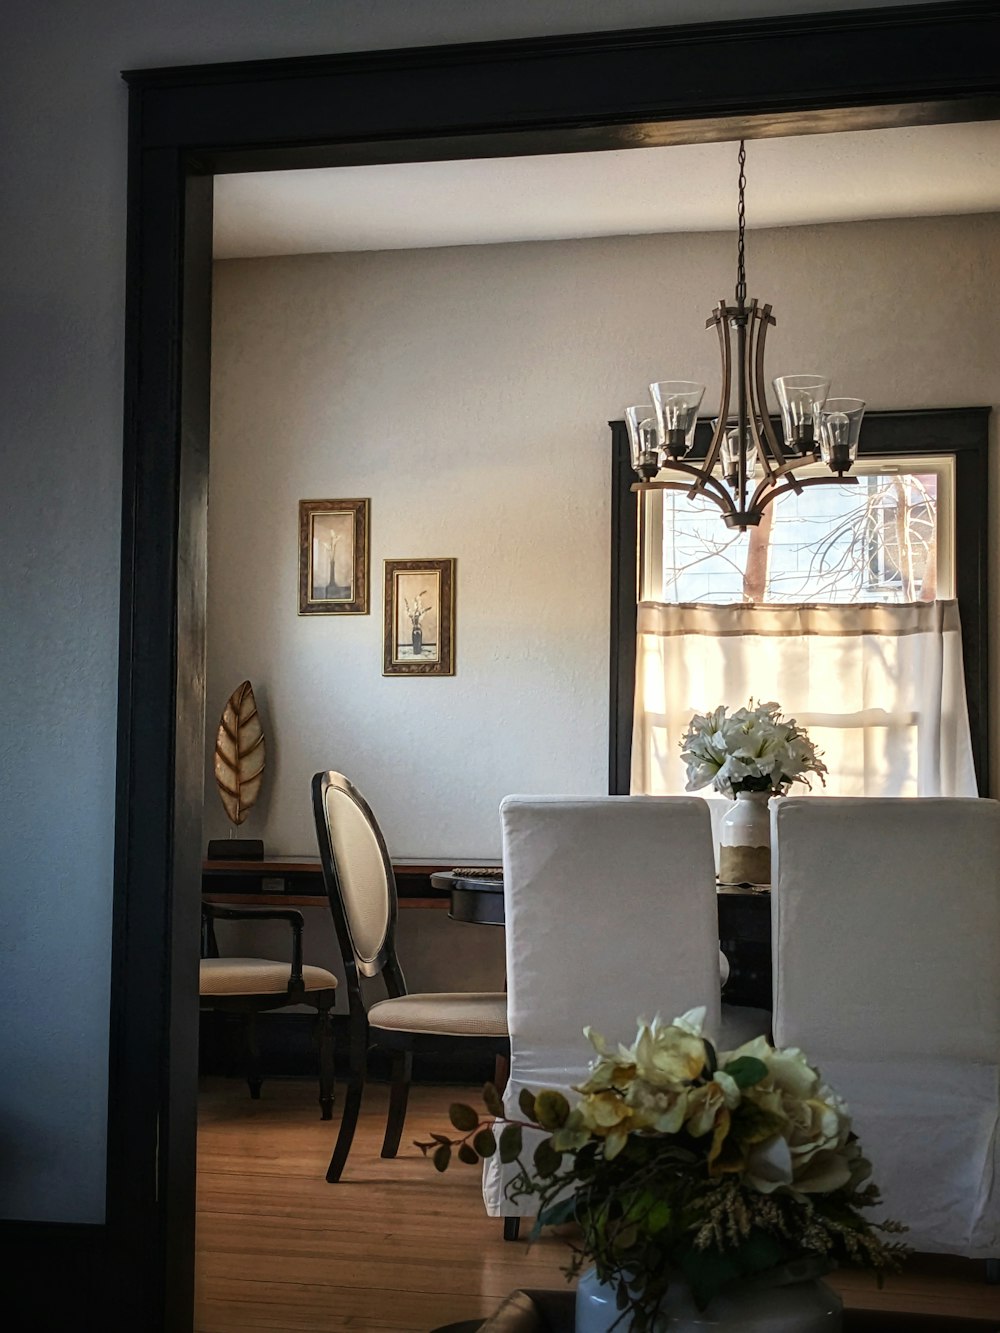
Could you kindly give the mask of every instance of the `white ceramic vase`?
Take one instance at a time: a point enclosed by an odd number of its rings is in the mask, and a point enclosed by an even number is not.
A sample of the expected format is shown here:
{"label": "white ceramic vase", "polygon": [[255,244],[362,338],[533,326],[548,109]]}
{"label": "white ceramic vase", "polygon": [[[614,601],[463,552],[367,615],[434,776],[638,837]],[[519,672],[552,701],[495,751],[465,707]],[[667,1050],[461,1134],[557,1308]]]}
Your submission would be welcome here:
{"label": "white ceramic vase", "polygon": [[734,803],[722,818],[719,827],[719,882],[728,885],[746,884],[764,886],[771,884],[771,876],[769,792],[738,792]]}
{"label": "white ceramic vase", "polygon": [[[685,1283],[678,1281],[671,1284],[663,1310],[652,1329],[652,1333],[840,1333],[842,1325],[842,1303],[839,1297],[821,1281],[812,1280],[780,1286],[747,1283],[717,1294],[704,1312],[698,1310]],[[590,1269],[580,1279],[577,1290],[575,1317],[575,1333],[609,1333],[620,1318],[613,1288],[598,1282],[595,1270]],[[615,1333],[628,1333],[630,1322],[627,1318],[618,1324]]]}

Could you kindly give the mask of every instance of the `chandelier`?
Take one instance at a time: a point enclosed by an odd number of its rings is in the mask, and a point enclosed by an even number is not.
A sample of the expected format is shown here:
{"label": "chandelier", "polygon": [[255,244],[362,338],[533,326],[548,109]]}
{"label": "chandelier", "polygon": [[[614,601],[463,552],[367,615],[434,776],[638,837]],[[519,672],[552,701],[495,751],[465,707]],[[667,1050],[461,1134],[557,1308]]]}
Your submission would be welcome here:
{"label": "chandelier", "polygon": [[[781,411],[784,442],[778,440],[767,409],[764,368],[765,341],[768,327],[775,324],[771,306],[746,297],[745,253],[745,140],[739,146],[737,270],[734,305],[721,301],[705,324],[717,330],[722,364],[721,399],[710,442],[702,459],[692,458],[698,412],[706,386],[691,381],[661,381],[648,386],[653,402],[625,409],[633,468],[641,480],[633,485],[633,491],[682,490],[692,499],[703,496],[718,505],[727,526],[743,531],[760,523],[766,508],[782,494],[821,484],[856,484],[857,478],[848,474],[857,454],[864,401],[853,398],[829,398],[830,379],[818,374],[787,374],[772,381]],[[794,471],[819,460],[830,468],[830,475],[798,477]],[[735,413],[730,409],[735,387]]]}

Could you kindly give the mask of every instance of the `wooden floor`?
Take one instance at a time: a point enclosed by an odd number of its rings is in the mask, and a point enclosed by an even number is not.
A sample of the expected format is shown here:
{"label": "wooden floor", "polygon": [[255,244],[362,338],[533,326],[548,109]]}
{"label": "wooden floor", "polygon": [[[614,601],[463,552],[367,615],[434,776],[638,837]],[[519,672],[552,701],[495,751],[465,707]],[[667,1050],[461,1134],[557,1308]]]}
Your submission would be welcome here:
{"label": "wooden floor", "polygon": [[[423,1333],[448,1322],[485,1316],[514,1288],[564,1286],[565,1245],[556,1237],[546,1237],[530,1246],[503,1242],[499,1222],[484,1216],[478,1170],[458,1164],[440,1176],[412,1145],[412,1139],[446,1128],[449,1101],[476,1098],[471,1089],[415,1087],[400,1156],[392,1161],[378,1157],[386,1107],[386,1088],[374,1084],[367,1092],[358,1133],[342,1183],[331,1186],[323,1179],[338,1122],[321,1122],[313,1084],[297,1081],[266,1081],[260,1102],[251,1102],[244,1083],[215,1078],[204,1082],[200,1101],[196,1333],[369,1331],[373,1333]],[[869,1274],[837,1273],[827,1280],[843,1294],[847,1308],[934,1316],[933,1325],[915,1319],[915,1326],[956,1333],[1000,1324],[1000,1287],[985,1286],[982,1265],[947,1258],[915,1261],[880,1292]]]}

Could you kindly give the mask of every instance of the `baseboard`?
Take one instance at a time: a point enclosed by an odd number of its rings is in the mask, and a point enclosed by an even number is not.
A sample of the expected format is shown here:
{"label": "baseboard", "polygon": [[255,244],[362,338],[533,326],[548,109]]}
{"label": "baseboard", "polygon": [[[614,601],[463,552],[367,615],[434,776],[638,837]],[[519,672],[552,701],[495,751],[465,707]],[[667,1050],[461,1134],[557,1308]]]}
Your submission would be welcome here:
{"label": "baseboard", "polygon": [[106,1227],[102,1225],[12,1220],[0,1220],[0,1270],[3,1274],[4,1307],[13,1318],[17,1333],[62,1333],[71,1329],[76,1333],[104,1333],[115,1326],[106,1309]]}
{"label": "baseboard", "polygon": [[[257,1015],[257,1035],[263,1077],[318,1077],[318,1068],[314,1037],[316,1020],[311,1014],[273,1012]],[[242,1051],[242,1021],[240,1016],[205,1010],[201,1015],[199,1069],[202,1074],[242,1077],[245,1066]],[[468,1041],[456,1039],[454,1049],[445,1055],[414,1054],[412,1081],[441,1084],[478,1085],[494,1077],[494,1058],[471,1049]],[[349,1038],[348,1018],[344,1015],[333,1017],[335,1054],[338,1070],[346,1069]],[[377,1049],[369,1053],[368,1076],[375,1081],[389,1080],[389,1057]]]}

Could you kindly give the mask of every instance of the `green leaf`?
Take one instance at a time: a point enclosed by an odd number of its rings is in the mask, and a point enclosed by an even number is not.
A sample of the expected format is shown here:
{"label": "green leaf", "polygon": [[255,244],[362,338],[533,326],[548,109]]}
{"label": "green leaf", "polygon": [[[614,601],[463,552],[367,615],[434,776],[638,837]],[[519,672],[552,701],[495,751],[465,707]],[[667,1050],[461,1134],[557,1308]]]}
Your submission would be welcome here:
{"label": "green leaf", "polygon": [[654,1204],[648,1213],[645,1224],[646,1229],[650,1235],[656,1235],[663,1231],[670,1223],[672,1216],[672,1210],[670,1204],[663,1199]]}
{"label": "green leaf", "polygon": [[495,1085],[491,1082],[487,1082],[484,1086],[483,1093],[483,1100],[487,1110],[493,1116],[502,1118],[504,1114],[504,1110],[501,1097]]}
{"label": "green leaf", "polygon": [[544,1139],[537,1146],[533,1156],[534,1168],[541,1177],[552,1177],[560,1168],[563,1155],[554,1148],[550,1139]]}
{"label": "green leaf", "polygon": [[537,1123],[543,1128],[550,1131],[561,1128],[566,1122],[570,1113],[570,1107],[567,1099],[562,1093],[555,1090],[545,1090],[536,1095],[534,1104]]}
{"label": "green leaf", "polygon": [[775,1238],[759,1228],[754,1228],[748,1237],[743,1240],[735,1253],[735,1258],[743,1273],[748,1275],[766,1271],[775,1267],[785,1256],[785,1250]]}
{"label": "green leaf", "polygon": [[739,1088],[744,1089],[755,1085],[768,1075],[768,1067],[764,1062],[753,1056],[741,1056],[731,1061],[724,1067],[723,1072],[732,1078]]}
{"label": "green leaf", "polygon": [[475,1136],[473,1140],[473,1147],[479,1156],[485,1158],[493,1156],[497,1149],[496,1139],[492,1131],[488,1128],[482,1128]]}
{"label": "green leaf", "polygon": [[480,1157],[473,1147],[467,1143],[462,1143],[459,1147],[457,1153],[459,1160],[470,1165],[476,1165],[480,1162]]}
{"label": "green leaf", "polygon": [[501,1163],[511,1163],[517,1159],[522,1149],[522,1131],[519,1125],[507,1125],[500,1134],[499,1143],[499,1151]]}
{"label": "green leaf", "polygon": [[711,1249],[701,1250],[690,1249],[679,1256],[680,1266],[690,1286],[695,1304],[699,1310],[704,1310],[711,1300],[725,1284],[739,1276],[742,1270],[734,1258]]}
{"label": "green leaf", "polygon": [[525,1118],[536,1123],[535,1102],[534,1094],[529,1089],[522,1089],[519,1094],[518,1103],[520,1109]]}
{"label": "green leaf", "polygon": [[447,1144],[439,1144],[433,1155],[433,1163],[436,1169],[440,1172],[444,1172],[447,1168],[449,1164],[451,1156],[451,1147]]}
{"label": "green leaf", "polygon": [[442,1134],[431,1132],[431,1139],[438,1144],[449,1144],[453,1141],[449,1137]]}
{"label": "green leaf", "polygon": [[452,1125],[459,1131],[466,1132],[473,1130],[478,1126],[480,1118],[478,1114],[472,1107],[462,1103],[452,1103],[449,1109],[449,1117]]}
{"label": "green leaf", "polygon": [[714,1046],[708,1039],[703,1039],[703,1044],[705,1052],[707,1075],[708,1079],[712,1077],[718,1067],[717,1054]]}
{"label": "green leaf", "polygon": [[629,1249],[634,1246],[638,1238],[638,1228],[634,1225],[627,1225],[619,1230],[615,1235],[613,1241],[613,1245],[616,1252],[624,1251]]}

